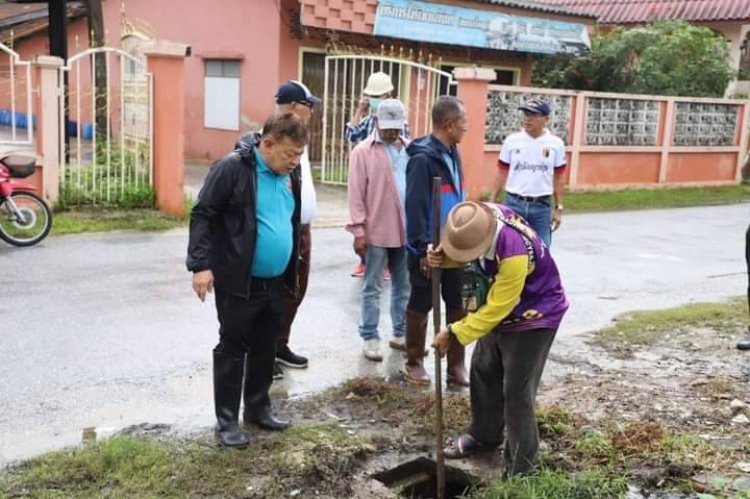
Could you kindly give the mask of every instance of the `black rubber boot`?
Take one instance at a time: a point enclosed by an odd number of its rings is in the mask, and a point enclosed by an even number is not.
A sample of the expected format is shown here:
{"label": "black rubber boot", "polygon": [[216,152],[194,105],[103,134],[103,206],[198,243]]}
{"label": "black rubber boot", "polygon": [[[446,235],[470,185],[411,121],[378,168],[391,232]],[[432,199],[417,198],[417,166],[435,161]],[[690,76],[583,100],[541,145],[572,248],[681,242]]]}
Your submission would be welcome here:
{"label": "black rubber boot", "polygon": [[277,419],[273,416],[268,392],[271,386],[275,361],[273,356],[250,359],[249,355],[245,361],[244,404],[243,420],[246,424],[253,424],[264,429],[274,431],[282,431],[291,424],[287,421]]}
{"label": "black rubber boot", "polygon": [[241,399],[244,362],[241,358],[236,358],[222,352],[213,351],[214,396],[217,421],[216,434],[223,446],[233,448],[246,448],[250,442],[248,433],[240,428],[238,421],[240,404]]}
{"label": "black rubber boot", "polygon": [[271,411],[270,405],[265,405],[250,411],[246,410],[244,414],[243,419],[246,424],[254,424],[261,428],[271,431],[283,431],[290,425],[289,421],[277,419],[273,415]]}
{"label": "black rubber boot", "polygon": [[746,336],[739,340],[736,346],[738,350],[750,350],[750,327],[749,325],[748,330]]}

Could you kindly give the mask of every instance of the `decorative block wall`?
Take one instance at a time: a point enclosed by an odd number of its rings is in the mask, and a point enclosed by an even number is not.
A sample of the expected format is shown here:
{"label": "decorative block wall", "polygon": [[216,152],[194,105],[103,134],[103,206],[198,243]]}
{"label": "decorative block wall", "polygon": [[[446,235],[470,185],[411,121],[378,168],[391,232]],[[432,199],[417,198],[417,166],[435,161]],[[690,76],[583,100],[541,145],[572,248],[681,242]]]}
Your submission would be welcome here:
{"label": "decorative block wall", "polygon": [[338,30],[371,35],[374,31],[374,27],[377,4],[377,0],[300,0],[302,23],[307,26],[334,30]]}
{"label": "decorative block wall", "polygon": [[522,127],[519,107],[527,100],[533,97],[541,97],[549,100],[551,111],[548,127],[551,132],[569,144],[569,129],[572,115],[571,102],[571,97],[563,95],[550,95],[543,93],[513,92],[494,90],[490,90],[488,98],[487,111],[487,122],[485,136],[485,143],[500,145],[508,135],[520,131]]}

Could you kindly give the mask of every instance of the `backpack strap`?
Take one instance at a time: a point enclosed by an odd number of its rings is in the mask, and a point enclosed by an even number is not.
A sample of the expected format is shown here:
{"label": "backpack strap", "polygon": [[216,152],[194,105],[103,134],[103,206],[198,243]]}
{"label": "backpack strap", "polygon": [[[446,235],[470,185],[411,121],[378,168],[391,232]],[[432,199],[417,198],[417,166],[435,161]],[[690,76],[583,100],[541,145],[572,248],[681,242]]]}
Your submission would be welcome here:
{"label": "backpack strap", "polygon": [[496,218],[505,225],[513,229],[520,234],[524,242],[527,251],[528,261],[527,272],[530,273],[535,266],[535,262],[536,258],[532,242],[525,232],[525,228],[519,223],[506,217],[501,212],[496,212]]}

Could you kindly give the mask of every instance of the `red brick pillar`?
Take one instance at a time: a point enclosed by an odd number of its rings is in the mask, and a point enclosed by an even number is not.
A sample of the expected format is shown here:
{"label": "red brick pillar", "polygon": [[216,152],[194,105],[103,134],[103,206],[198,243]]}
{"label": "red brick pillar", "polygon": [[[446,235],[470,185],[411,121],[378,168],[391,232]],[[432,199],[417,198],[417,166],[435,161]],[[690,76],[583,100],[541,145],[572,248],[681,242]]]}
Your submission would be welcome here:
{"label": "red brick pillar", "polygon": [[480,198],[484,191],[490,190],[492,186],[494,171],[486,166],[484,159],[485,133],[489,82],[496,79],[496,71],[487,68],[463,67],[454,69],[453,73],[458,85],[457,97],[463,101],[466,108],[468,127],[468,131],[459,146],[465,178],[465,187],[468,197],[475,200]]}
{"label": "red brick pillar", "polygon": [[168,214],[180,216],[184,215],[184,144],[185,98],[184,66],[188,47],[183,44],[161,41],[155,41],[144,46],[144,53],[147,57],[149,71],[153,79],[153,145],[153,178],[157,207],[161,211]]}

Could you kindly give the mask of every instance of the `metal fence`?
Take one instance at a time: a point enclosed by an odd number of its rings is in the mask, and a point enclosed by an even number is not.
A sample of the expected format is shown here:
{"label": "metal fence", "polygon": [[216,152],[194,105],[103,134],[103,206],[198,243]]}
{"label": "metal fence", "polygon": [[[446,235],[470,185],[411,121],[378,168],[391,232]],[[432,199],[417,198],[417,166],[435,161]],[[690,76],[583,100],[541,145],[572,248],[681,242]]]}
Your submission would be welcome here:
{"label": "metal fence", "polygon": [[332,55],[326,57],[325,62],[322,149],[322,179],[323,183],[342,184],[347,183],[349,155],[351,149],[355,144],[348,143],[344,136],[345,126],[351,119],[370,75],[376,72],[383,72],[391,76],[395,90],[395,96],[405,103],[412,138],[428,133],[430,126],[430,116],[432,105],[437,97],[451,93],[454,82],[451,74],[426,64],[398,58],[367,55]]}
{"label": "metal fence", "polygon": [[31,146],[34,141],[34,121],[32,109],[32,75],[30,62],[21,60],[19,54],[4,44],[0,43],[0,144],[15,146]]}
{"label": "metal fence", "polygon": [[152,145],[153,125],[152,78],[143,61],[121,50],[104,46],[84,51],[70,58],[67,65],[61,68],[61,81],[68,80],[61,104],[60,140],[62,164],[60,174],[62,199],[71,204],[128,203],[146,203],[152,194],[153,176],[153,149]]}

